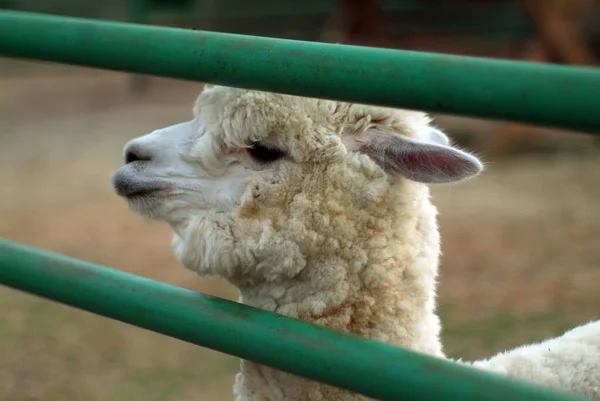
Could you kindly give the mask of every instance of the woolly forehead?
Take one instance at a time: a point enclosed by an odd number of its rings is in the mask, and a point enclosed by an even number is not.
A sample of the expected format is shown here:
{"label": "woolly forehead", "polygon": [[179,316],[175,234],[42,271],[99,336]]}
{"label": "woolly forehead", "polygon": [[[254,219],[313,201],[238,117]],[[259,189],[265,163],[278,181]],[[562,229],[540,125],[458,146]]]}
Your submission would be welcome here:
{"label": "woolly forehead", "polygon": [[425,113],[345,103],[321,99],[301,97],[235,88],[208,85],[198,97],[193,108],[194,116],[204,125],[206,134],[211,137],[213,144],[225,152],[250,146],[252,142],[260,142],[265,145],[275,147],[287,153],[293,160],[304,161],[341,152],[342,148],[341,143],[342,136],[358,134],[377,124],[389,126],[409,137],[424,138],[428,136],[430,119]]}

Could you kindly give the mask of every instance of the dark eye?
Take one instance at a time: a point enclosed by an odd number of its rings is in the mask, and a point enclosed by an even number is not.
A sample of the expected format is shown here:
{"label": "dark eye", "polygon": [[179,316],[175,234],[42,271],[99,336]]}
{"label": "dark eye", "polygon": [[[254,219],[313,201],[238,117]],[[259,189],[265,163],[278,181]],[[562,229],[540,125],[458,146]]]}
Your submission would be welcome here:
{"label": "dark eye", "polygon": [[283,157],[284,153],[280,150],[276,148],[267,146],[258,142],[253,142],[248,150],[248,152],[252,158],[260,162],[266,163],[267,162],[271,162]]}

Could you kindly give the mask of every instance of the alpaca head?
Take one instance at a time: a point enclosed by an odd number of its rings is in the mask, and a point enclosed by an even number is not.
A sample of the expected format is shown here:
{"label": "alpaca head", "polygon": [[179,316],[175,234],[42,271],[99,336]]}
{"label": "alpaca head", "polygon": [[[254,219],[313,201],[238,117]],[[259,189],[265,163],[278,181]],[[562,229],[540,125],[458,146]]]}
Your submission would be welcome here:
{"label": "alpaca head", "polygon": [[220,275],[241,286],[262,281],[275,281],[296,276],[310,259],[336,249],[355,254],[348,257],[364,260],[347,242],[354,243],[363,227],[371,227],[371,237],[387,224],[397,224],[404,207],[410,208],[416,200],[412,189],[431,183],[449,183],[463,180],[479,173],[483,167],[477,158],[452,146],[446,136],[431,125],[425,113],[391,109],[217,86],[207,86],[195,102],[193,120],[152,132],[131,141],[124,148],[125,165],[112,176],[116,193],[124,197],[134,211],[148,218],[169,222],[175,232],[174,251],[183,265],[200,273]]}

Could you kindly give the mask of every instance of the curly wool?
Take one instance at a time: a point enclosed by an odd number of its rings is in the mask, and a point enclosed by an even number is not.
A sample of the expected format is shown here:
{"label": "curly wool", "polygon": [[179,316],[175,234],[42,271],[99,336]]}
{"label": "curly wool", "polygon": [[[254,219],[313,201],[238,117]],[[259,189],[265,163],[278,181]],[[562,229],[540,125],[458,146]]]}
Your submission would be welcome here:
{"label": "curly wool", "polygon": [[[482,169],[479,160],[451,145],[447,137],[433,126],[424,113],[221,87],[209,87],[199,97],[194,108],[195,120],[148,134],[131,142],[126,150],[141,154],[140,162],[122,167],[113,177],[116,191],[127,198],[132,208],[147,217],[168,221],[175,233],[173,251],[182,265],[202,275],[219,275],[239,288],[242,302],[256,307],[443,358],[439,319],[434,308],[440,242],[435,208],[430,201],[427,183],[445,183],[472,177]],[[555,352],[543,353],[543,346],[528,346],[473,365],[583,394],[597,394],[598,374],[597,337],[592,330],[584,337],[572,334],[550,341]],[[243,361],[234,388],[238,401],[277,400],[303,400],[354,401],[364,397],[247,361]],[[278,149],[286,158],[263,164],[248,156],[247,148],[256,140]]]}
{"label": "curly wool", "polygon": [[[194,217],[174,245],[175,254],[183,265],[202,274],[218,274],[240,288],[241,302],[259,308],[441,357],[440,324],[434,310],[438,257],[440,244],[436,221],[436,210],[430,202],[428,187],[402,178],[393,179],[364,154],[345,152],[341,145],[341,134],[363,131],[374,121],[392,126],[408,135],[426,135],[429,119],[422,113],[379,109],[367,106],[352,106],[324,100],[299,98],[265,93],[247,92],[221,108],[222,121],[211,126],[211,131],[222,143],[239,144],[250,138],[259,139],[263,133],[274,133],[273,140],[297,160],[297,164],[281,166],[277,174],[265,180],[258,180],[245,192],[238,207],[229,213],[205,213]],[[235,385],[236,400],[364,400],[362,396],[303,379],[243,360]],[[210,122],[214,108],[205,106],[217,100],[213,98],[199,100],[196,110],[200,119]],[[320,164],[310,162],[312,158],[320,159],[325,153],[331,162]]]}

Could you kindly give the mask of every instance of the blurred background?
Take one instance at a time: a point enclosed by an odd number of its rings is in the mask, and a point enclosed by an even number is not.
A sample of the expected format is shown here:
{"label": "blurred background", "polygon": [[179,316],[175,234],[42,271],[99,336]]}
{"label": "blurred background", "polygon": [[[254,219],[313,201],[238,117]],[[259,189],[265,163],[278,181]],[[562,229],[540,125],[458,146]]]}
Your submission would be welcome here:
{"label": "blurred background", "polygon": [[[439,300],[446,351],[451,357],[481,358],[528,341],[538,341],[600,316],[600,192],[598,168],[599,142],[591,136],[538,127],[440,115],[436,122],[454,138],[486,159],[489,168],[480,178],[453,188],[434,188],[434,200],[439,207],[443,244]],[[121,163],[121,149],[128,139],[190,118],[192,104],[202,84],[0,57],[0,236],[230,299],[237,299],[236,291],[218,279],[200,279],[179,267],[169,251],[171,233],[167,226],[146,222],[129,212],[125,203],[111,192],[110,175]],[[600,54],[600,2],[579,0],[449,1],[305,0],[104,0],[98,3],[70,0],[0,0],[0,8],[307,40],[344,43],[597,67]],[[230,400],[237,359],[130,326],[0,287],[0,400],[5,401],[138,401]]]}

